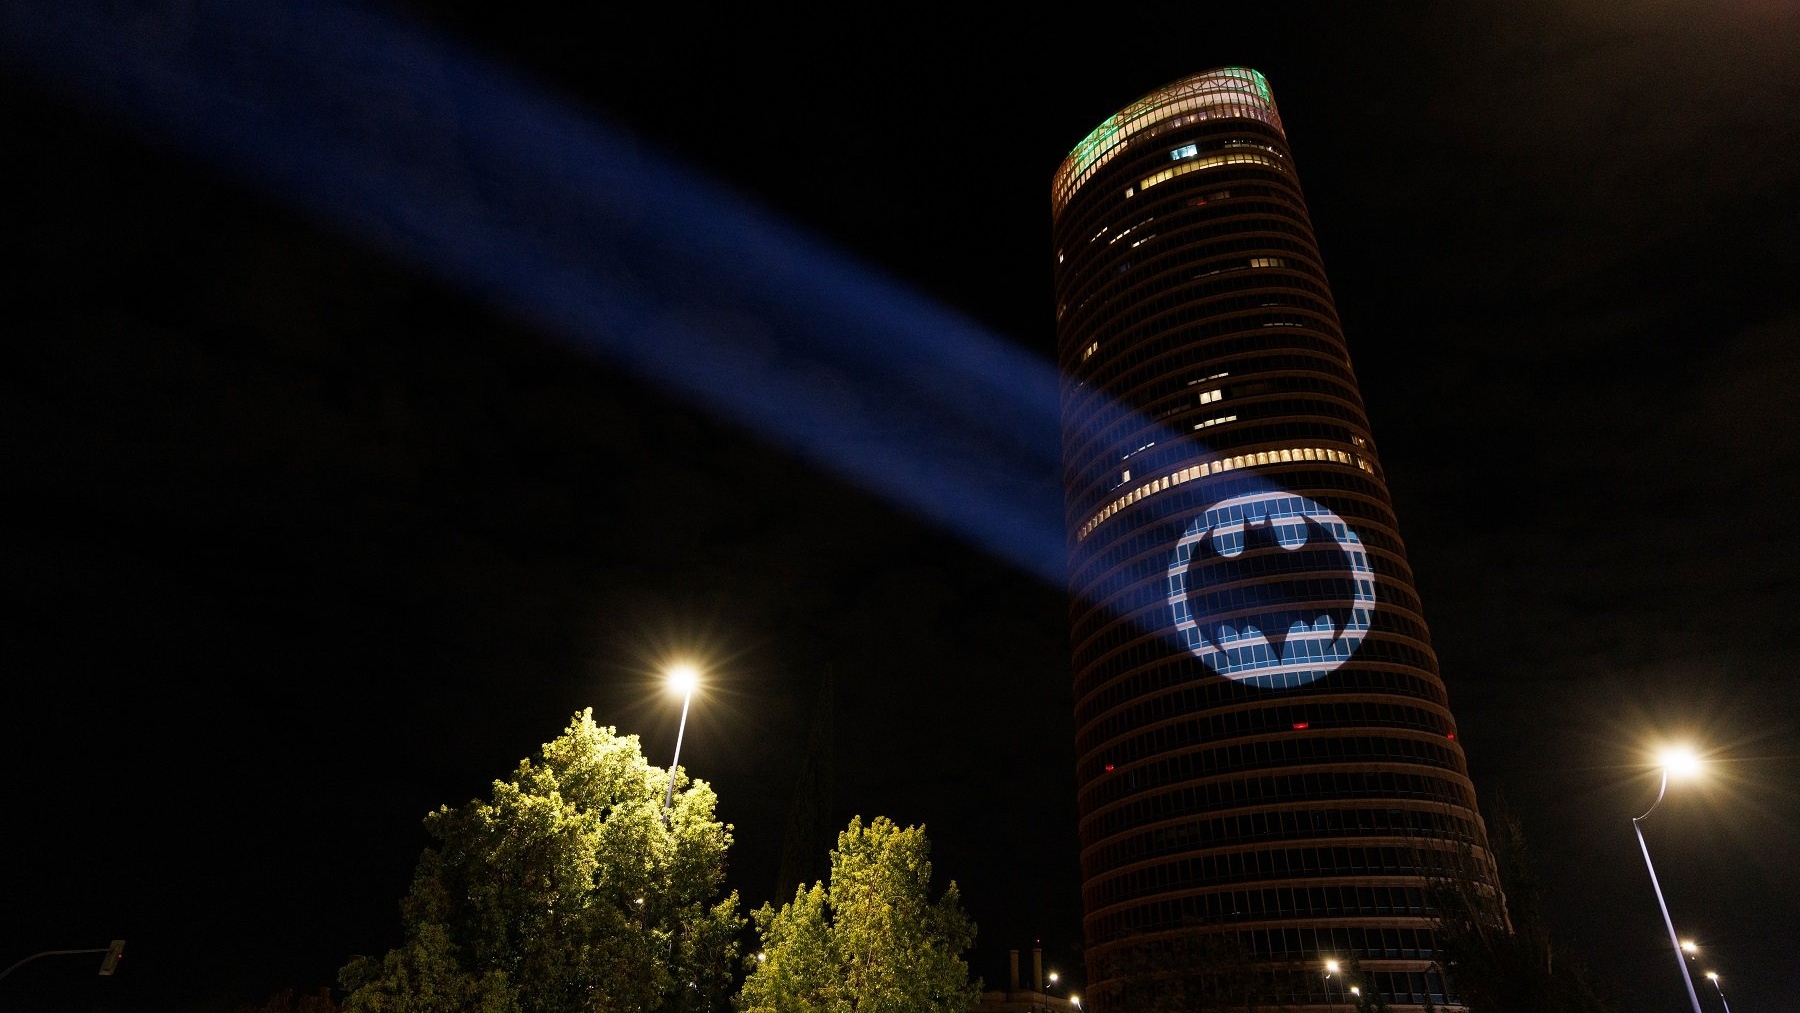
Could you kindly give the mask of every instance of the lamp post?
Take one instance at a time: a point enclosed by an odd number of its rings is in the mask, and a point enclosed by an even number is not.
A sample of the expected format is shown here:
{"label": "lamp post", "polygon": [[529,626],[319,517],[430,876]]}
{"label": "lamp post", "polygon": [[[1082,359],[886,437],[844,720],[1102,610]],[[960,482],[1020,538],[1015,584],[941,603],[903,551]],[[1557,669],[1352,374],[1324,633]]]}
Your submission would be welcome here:
{"label": "lamp post", "polygon": [[1719,974],[1713,971],[1707,971],[1704,976],[1714,983],[1717,989],[1724,1007],[1724,1013],[1730,1013],[1729,1004],[1723,992]]}
{"label": "lamp post", "polygon": [[1702,1013],[1688,968],[1683,945],[1673,927],[1666,902],[1663,897],[1640,824],[1660,803],[1666,793],[1671,767],[1679,774],[1687,773],[1697,768],[1698,760],[1686,750],[1665,752],[1661,758],[1661,782],[1656,800],[1644,814],[1632,818],[1633,827],[1643,853],[1652,883],[1694,1013]]}
{"label": "lamp post", "polygon": [[1327,959],[1324,963],[1324,970],[1322,976],[1327,1002],[1327,1011],[1333,1010],[1334,1006],[1330,991],[1330,979],[1339,969],[1339,963],[1334,959]]}
{"label": "lamp post", "polygon": [[685,725],[692,696],[698,680],[697,672],[692,665],[682,664],[671,669],[668,674],[668,683],[671,688],[683,694],[683,703],[673,761],[670,768],[664,811],[664,822],[668,821],[671,807],[676,774],[679,763],[679,755],[685,732]]}

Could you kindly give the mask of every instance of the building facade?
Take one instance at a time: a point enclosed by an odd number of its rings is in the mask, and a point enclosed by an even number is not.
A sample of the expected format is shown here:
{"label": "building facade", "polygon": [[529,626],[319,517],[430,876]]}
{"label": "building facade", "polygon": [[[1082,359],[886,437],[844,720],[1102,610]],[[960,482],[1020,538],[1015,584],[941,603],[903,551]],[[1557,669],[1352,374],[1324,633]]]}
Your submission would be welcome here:
{"label": "building facade", "polygon": [[1054,274],[1062,398],[1088,1008],[1100,1012],[1152,1007],[1173,990],[1206,990],[1283,1008],[1346,1008],[1372,990],[1398,1010],[1459,1005],[1437,972],[1430,896],[1450,877],[1493,885],[1483,825],[1285,133],[1265,78],[1234,66],[1191,76],[1139,99],[1099,125],[1064,161],[1052,182]]}

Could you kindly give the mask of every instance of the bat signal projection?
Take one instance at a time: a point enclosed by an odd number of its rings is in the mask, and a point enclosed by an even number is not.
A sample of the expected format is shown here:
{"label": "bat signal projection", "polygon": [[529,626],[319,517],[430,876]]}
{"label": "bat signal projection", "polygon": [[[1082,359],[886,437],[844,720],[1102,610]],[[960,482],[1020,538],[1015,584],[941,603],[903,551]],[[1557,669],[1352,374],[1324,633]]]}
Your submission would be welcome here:
{"label": "bat signal projection", "polygon": [[1169,598],[1176,632],[1188,650],[1220,676],[1271,688],[1292,688],[1310,683],[1342,665],[1356,651],[1368,630],[1375,599],[1374,574],[1359,536],[1337,514],[1308,498],[1282,493],[1260,493],[1223,500],[1194,519],[1180,539],[1169,568]]}

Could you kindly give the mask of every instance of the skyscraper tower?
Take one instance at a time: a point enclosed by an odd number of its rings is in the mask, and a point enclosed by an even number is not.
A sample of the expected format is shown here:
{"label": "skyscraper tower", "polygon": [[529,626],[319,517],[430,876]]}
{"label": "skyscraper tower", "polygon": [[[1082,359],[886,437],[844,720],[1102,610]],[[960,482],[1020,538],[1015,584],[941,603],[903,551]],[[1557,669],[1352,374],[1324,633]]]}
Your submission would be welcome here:
{"label": "skyscraper tower", "polygon": [[1152,1005],[1156,989],[1207,989],[1291,1008],[1348,1009],[1358,993],[1382,996],[1397,1010],[1458,1005],[1438,975],[1429,894],[1450,875],[1493,889],[1484,829],[1284,130],[1264,76],[1230,66],[1179,80],[1130,104],[1082,139],[1056,172],[1052,197],[1071,597],[1080,831],[1090,1008],[1107,1012]]}

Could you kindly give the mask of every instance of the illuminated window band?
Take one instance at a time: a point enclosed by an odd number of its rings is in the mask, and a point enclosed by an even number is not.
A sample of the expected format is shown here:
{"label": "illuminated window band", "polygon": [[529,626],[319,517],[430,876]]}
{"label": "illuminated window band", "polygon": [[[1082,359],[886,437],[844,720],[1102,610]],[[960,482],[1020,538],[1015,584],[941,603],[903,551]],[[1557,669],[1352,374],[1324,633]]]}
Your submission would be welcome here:
{"label": "illuminated window band", "polygon": [[1233,164],[1258,164],[1285,171],[1287,167],[1277,158],[1260,154],[1241,152],[1230,152],[1186,161],[1142,180],[1137,189],[1127,189],[1126,197],[1134,197],[1136,193],[1173,178],[1190,172]]}
{"label": "illuminated window band", "polygon": [[1083,540],[1099,525],[1123,509],[1161,491],[1193,480],[1228,471],[1257,466],[1307,461],[1325,461],[1354,466],[1373,475],[1373,467],[1363,457],[1334,449],[1307,447],[1247,453],[1204,462],[1148,482],[1119,497],[1100,510],[1078,530],[1077,541]]}
{"label": "illuminated window band", "polygon": [[1261,73],[1246,67],[1226,67],[1193,76],[1145,96],[1103,122],[1073,149],[1054,177],[1052,187],[1053,214],[1059,214],[1077,190],[1105,164],[1125,149],[1127,142],[1139,133],[1216,118],[1246,118],[1261,121],[1284,133],[1268,83]]}
{"label": "illuminated window band", "polygon": [[[1284,492],[1260,492],[1228,498],[1195,517],[1179,540],[1168,568],[1169,601],[1174,628],[1187,649],[1217,675],[1268,688],[1295,688],[1315,681],[1348,661],[1366,637],[1376,599],[1374,572],[1359,536],[1338,514],[1308,498]],[[1190,582],[1190,567],[1203,568]]]}

